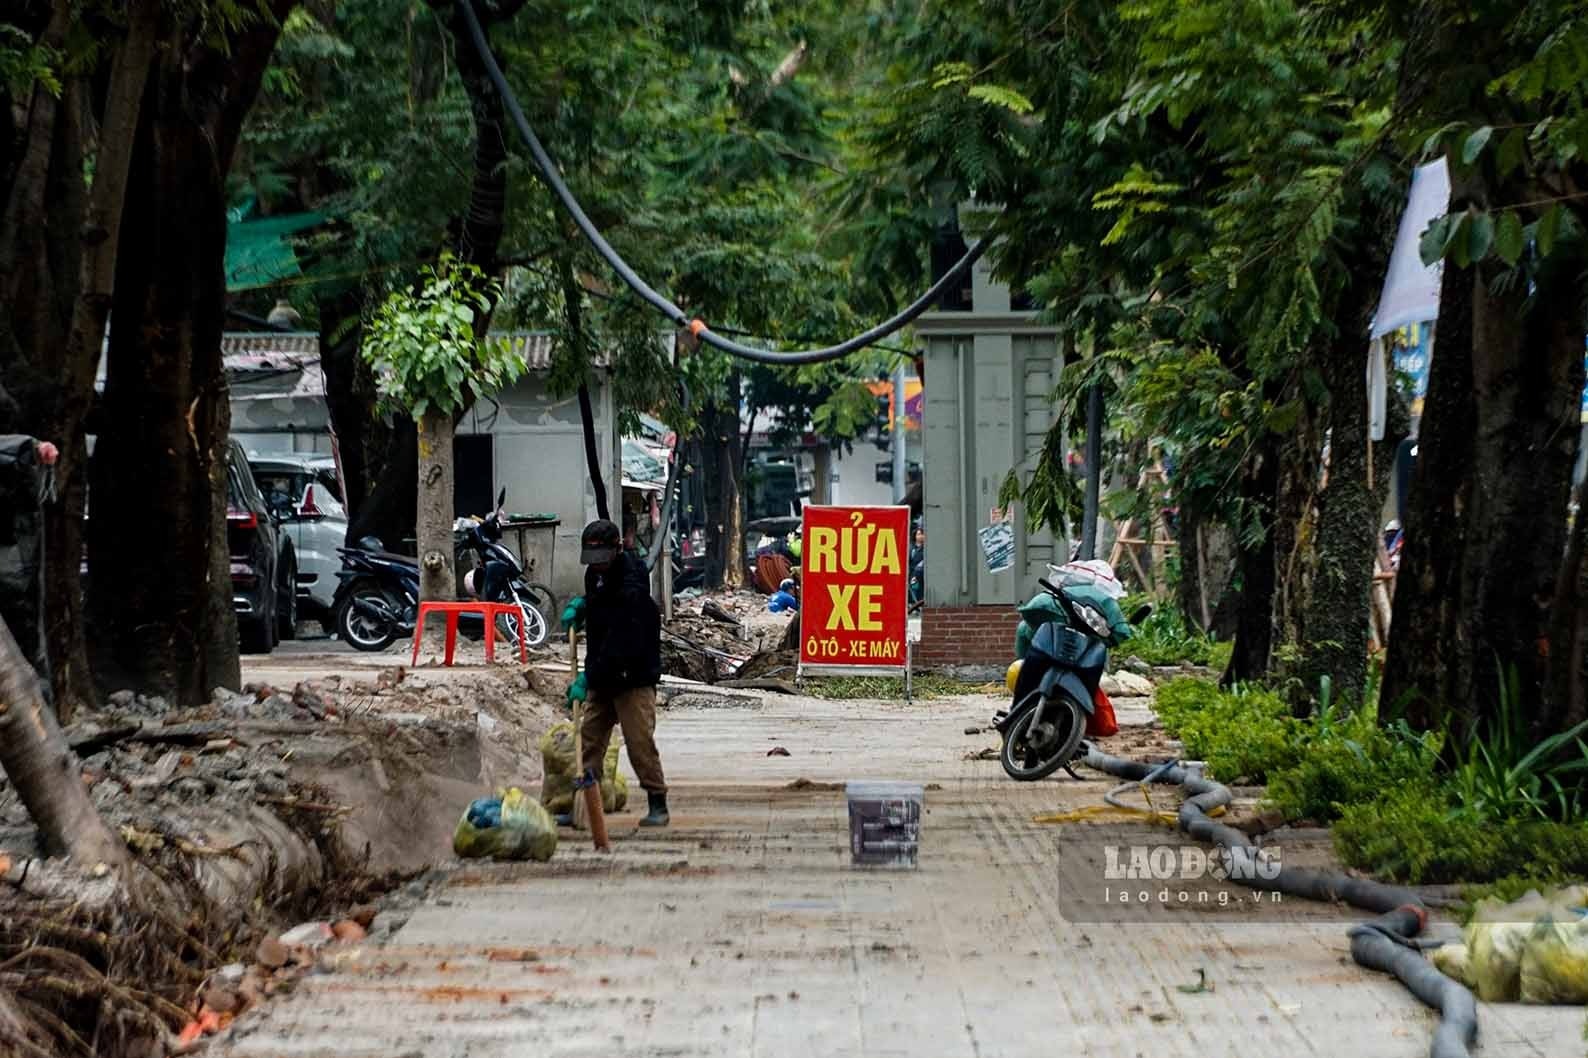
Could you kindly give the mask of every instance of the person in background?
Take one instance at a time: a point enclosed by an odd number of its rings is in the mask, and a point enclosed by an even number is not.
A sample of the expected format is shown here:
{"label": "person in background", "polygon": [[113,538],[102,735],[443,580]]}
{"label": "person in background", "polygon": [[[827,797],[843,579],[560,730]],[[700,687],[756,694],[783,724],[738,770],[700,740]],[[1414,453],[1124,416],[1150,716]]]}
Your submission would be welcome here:
{"label": "person in background", "polygon": [[583,617],[587,646],[584,670],[586,705],[580,736],[582,744],[581,775],[601,776],[613,726],[622,726],[630,763],[647,794],[649,813],[639,821],[641,826],[666,826],[669,821],[665,778],[654,738],[656,718],[656,688],[661,676],[659,611],[651,594],[650,577],[643,560],[623,548],[623,536],[612,521],[598,520],[588,524],[581,537],[581,563],[586,566]]}
{"label": "person in background", "polygon": [[799,610],[798,583],[792,578],[786,578],[781,583],[777,592],[771,595],[768,601],[768,610],[772,613],[779,613]]}
{"label": "person in background", "polygon": [[909,560],[909,601],[912,606],[920,604],[924,596],[924,575],[926,534],[923,526],[917,521],[914,531]]}

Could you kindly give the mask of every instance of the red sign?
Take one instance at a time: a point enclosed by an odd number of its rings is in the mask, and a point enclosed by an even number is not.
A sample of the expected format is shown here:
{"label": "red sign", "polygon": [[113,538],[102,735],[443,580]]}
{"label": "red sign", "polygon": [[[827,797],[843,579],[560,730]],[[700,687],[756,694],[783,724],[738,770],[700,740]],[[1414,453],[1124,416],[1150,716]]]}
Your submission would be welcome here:
{"label": "red sign", "polygon": [[906,661],[909,509],[905,507],[806,507],[803,513],[800,617],[802,666],[905,667]]}

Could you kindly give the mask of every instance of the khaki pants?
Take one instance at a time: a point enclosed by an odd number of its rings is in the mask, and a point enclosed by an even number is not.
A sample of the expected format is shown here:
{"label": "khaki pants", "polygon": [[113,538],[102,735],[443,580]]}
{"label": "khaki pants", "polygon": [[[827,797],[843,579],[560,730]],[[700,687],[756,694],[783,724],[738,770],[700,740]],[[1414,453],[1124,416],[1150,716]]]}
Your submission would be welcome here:
{"label": "khaki pants", "polygon": [[643,687],[620,692],[614,695],[592,692],[585,703],[581,735],[583,773],[603,774],[604,760],[613,727],[620,724],[627,748],[629,759],[643,789],[650,793],[666,793],[666,786],[662,766],[654,740],[656,699],[656,688]]}

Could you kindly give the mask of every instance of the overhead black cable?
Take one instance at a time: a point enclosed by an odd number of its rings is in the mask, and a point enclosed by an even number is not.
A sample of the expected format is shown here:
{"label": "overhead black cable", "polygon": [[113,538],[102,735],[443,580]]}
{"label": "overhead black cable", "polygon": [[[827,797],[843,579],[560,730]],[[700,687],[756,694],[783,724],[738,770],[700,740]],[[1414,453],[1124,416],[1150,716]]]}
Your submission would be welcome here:
{"label": "overhead black cable", "polygon": [[838,359],[893,334],[929,309],[945,290],[960,279],[989,246],[987,237],[977,241],[954,265],[920,297],[891,318],[843,342],[821,348],[785,353],[750,346],[722,337],[647,284],[602,236],[563,180],[558,169],[538,139],[497,62],[470,0],[456,0],[456,5],[490,79],[522,136],[541,175],[597,252],[636,294],[680,327],[689,330],[698,340],[729,354],[760,363],[779,365],[799,365]]}

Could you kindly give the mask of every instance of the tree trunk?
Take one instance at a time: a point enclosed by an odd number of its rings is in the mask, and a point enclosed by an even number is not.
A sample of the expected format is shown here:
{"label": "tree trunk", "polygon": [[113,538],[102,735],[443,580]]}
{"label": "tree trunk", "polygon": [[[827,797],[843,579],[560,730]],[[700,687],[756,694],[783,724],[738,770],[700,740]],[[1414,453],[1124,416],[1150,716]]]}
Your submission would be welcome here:
{"label": "tree trunk", "polygon": [[46,855],[68,857],[87,870],[103,864],[117,871],[125,870],[130,862],[124,843],[110,830],[94,806],[83,783],[79,761],[70,748],[51,709],[45,704],[40,684],[4,622],[0,620],[0,764],[38,829]]}
{"label": "tree trunk", "polygon": [[220,354],[225,299],[226,179],[244,118],[254,99],[285,16],[296,0],[274,0],[269,10],[221,43],[187,39],[201,27],[184,24],[157,58],[141,107],[120,232],[121,244],[137,251],[118,255],[101,437],[92,460],[93,515],[89,530],[90,587],[89,614],[97,671],[112,682],[163,695],[179,707],[203,703],[216,683],[235,681],[236,635],[230,605],[231,585],[215,550],[225,538],[222,497],[213,493],[227,459],[228,397]]}
{"label": "tree trunk", "polygon": [[1266,676],[1273,644],[1276,573],[1277,569],[1273,512],[1279,488],[1279,438],[1267,432],[1256,444],[1244,472],[1241,489],[1245,507],[1251,511],[1256,523],[1236,529],[1238,543],[1237,572],[1240,582],[1235,623],[1236,629],[1231,658],[1220,682],[1226,686]]}
{"label": "tree trunk", "polygon": [[832,448],[824,442],[818,441],[817,446],[812,450],[813,458],[813,480],[812,503],[818,505],[828,505],[832,503],[831,488],[832,458]]}
{"label": "tree trunk", "polygon": [[377,399],[371,373],[358,354],[362,338],[363,288],[356,285],[321,291],[317,299],[321,366],[325,379],[327,411],[335,438],[345,494],[343,500],[351,524],[362,517],[373,483],[377,478],[376,467],[385,461],[384,443],[380,445],[382,459],[372,459],[371,449],[377,445],[375,433],[383,434],[381,441],[389,440],[390,430],[381,430],[381,421],[372,414]]}
{"label": "tree trunk", "polygon": [[[746,570],[744,533],[743,460],[743,442],[735,414],[731,429],[727,431],[728,445],[720,464],[724,475],[723,487],[725,532],[724,583],[729,589],[738,590],[744,588],[746,583]],[[728,386],[735,412],[741,406],[742,376],[736,369],[730,374]]]}
{"label": "tree trunk", "polygon": [[[1339,312],[1342,322],[1325,364],[1325,378],[1329,388],[1328,425],[1330,436],[1328,478],[1319,500],[1313,568],[1302,623],[1305,630],[1300,669],[1303,698],[1311,699],[1327,676],[1336,700],[1359,702],[1366,685],[1370,586],[1377,553],[1375,543],[1378,510],[1368,480],[1367,388],[1361,337],[1366,279],[1354,282]],[[1355,274],[1376,276],[1378,272],[1364,269]]]}
{"label": "tree trunk", "polygon": [[1588,564],[1583,561],[1588,549],[1588,513],[1582,506],[1588,498],[1588,485],[1579,485],[1575,496],[1576,514],[1566,553],[1562,561],[1551,611],[1550,656],[1547,727],[1563,731],[1588,718]]}
{"label": "tree trunk", "polygon": [[[4,386],[0,388],[0,433],[13,433],[53,440],[64,450],[68,445],[55,429],[63,355],[80,284],[81,242],[78,238],[85,208],[81,116],[85,110],[81,77],[65,77],[59,97],[37,84],[30,96],[12,100],[0,129],[12,151],[0,159],[0,300],[0,366],[4,372]],[[51,672],[49,643],[54,594],[46,591],[44,609],[36,606],[36,591],[27,606],[4,606],[3,614],[22,650],[50,690]],[[54,4],[38,41],[45,47],[61,49],[72,18],[68,5]],[[46,569],[60,561],[54,543],[44,549]]]}
{"label": "tree trunk", "polygon": [[1177,550],[1179,557],[1179,580],[1177,585],[1176,604],[1190,626],[1204,632],[1211,623],[1211,614],[1202,567],[1201,514],[1195,505],[1182,502],[1179,506],[1176,529]]}
{"label": "tree trunk", "polygon": [[455,425],[450,415],[431,412],[420,419],[418,426],[418,468],[416,507],[418,513],[416,535],[420,569],[420,597],[424,600],[451,600],[455,598],[457,578],[452,531],[454,519],[454,472],[452,454]]}
{"label": "tree trunk", "polygon": [[1386,701],[1406,701],[1408,719],[1419,728],[1434,729],[1450,719],[1463,728],[1498,707],[1500,678],[1513,667],[1519,678],[1522,707],[1545,729],[1569,712],[1558,704],[1546,715],[1549,615],[1566,541],[1565,512],[1579,429],[1579,398],[1583,385],[1584,322],[1576,315],[1573,276],[1541,274],[1531,313],[1526,288],[1496,294],[1483,271],[1445,265],[1440,322],[1406,524],[1407,538],[1395,602],[1392,643],[1385,678]]}
{"label": "tree trunk", "polygon": [[409,416],[396,416],[384,447],[385,457],[376,472],[375,439],[382,431],[374,430],[365,435],[365,456],[370,488],[361,506],[350,522],[347,538],[354,541],[370,535],[380,538],[388,548],[397,549],[410,528],[416,524],[417,514],[414,483],[419,472],[417,426]]}
{"label": "tree trunk", "polygon": [[720,403],[714,398],[703,407],[701,414],[700,471],[702,510],[704,518],[706,562],[704,572],[704,581],[707,588],[723,587],[727,561],[726,534],[727,530],[726,495],[725,485],[732,473],[722,465],[728,447],[727,434],[736,431],[736,426],[728,426]]}
{"label": "tree trunk", "polygon": [[80,283],[60,376],[60,399],[52,437],[61,451],[55,470],[60,502],[46,506],[46,535],[53,545],[46,553],[45,573],[48,641],[54,699],[62,722],[69,721],[73,705],[90,703],[96,697],[87,653],[82,601],[83,518],[86,504],[87,454],[85,431],[114,285],[122,215],[143,93],[153,61],[161,6],[156,0],[136,0],[127,7],[128,33],[113,59],[93,167],[93,176],[80,236],[83,248]]}
{"label": "tree trunk", "polygon": [[1472,501],[1472,478],[1468,470],[1474,456],[1477,413],[1472,374],[1472,274],[1447,262],[1443,272],[1435,352],[1430,369],[1404,526],[1405,536],[1392,615],[1392,629],[1380,700],[1406,712],[1406,718],[1419,729],[1436,729],[1455,688],[1472,686],[1472,653],[1461,588],[1463,555]]}

